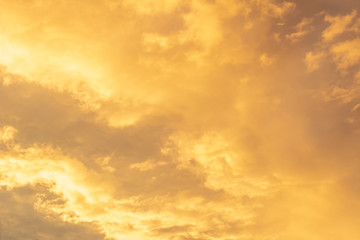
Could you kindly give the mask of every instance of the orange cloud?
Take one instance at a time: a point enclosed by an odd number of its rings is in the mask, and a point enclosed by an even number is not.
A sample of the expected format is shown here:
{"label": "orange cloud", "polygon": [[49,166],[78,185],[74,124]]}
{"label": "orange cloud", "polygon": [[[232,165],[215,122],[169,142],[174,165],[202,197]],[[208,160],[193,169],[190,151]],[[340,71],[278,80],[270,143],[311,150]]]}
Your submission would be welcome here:
{"label": "orange cloud", "polygon": [[4,239],[112,239],[183,240],[187,239],[272,240],[303,239],[358,239],[359,163],[359,69],[360,57],[358,1],[337,2],[320,0],[315,2],[271,0],[220,0],[122,1],[114,0],[92,1],[0,1],[2,12],[0,24],[0,188],[0,209]]}

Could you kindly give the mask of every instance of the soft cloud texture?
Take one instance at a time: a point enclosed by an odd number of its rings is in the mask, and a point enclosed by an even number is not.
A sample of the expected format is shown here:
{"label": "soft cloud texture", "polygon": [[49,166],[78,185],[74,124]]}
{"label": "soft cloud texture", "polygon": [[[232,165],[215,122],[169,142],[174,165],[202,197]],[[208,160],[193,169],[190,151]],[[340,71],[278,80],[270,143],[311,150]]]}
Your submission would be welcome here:
{"label": "soft cloud texture", "polygon": [[359,176],[360,164],[358,160],[360,83],[359,2],[330,0],[304,1],[257,0],[125,1],[112,0],[96,1],[32,1],[0,1],[0,173],[1,235],[4,239],[130,239],[183,240],[188,239],[267,240],[310,239],[314,240],[343,239],[359,239]]}

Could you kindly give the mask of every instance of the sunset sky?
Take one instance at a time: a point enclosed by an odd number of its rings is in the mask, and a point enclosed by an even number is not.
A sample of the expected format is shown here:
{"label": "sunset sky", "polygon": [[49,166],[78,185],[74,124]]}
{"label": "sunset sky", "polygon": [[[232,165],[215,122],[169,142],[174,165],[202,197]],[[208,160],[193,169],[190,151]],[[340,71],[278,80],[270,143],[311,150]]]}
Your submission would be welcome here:
{"label": "sunset sky", "polygon": [[360,240],[360,0],[46,0],[0,0],[0,240],[299,240]]}

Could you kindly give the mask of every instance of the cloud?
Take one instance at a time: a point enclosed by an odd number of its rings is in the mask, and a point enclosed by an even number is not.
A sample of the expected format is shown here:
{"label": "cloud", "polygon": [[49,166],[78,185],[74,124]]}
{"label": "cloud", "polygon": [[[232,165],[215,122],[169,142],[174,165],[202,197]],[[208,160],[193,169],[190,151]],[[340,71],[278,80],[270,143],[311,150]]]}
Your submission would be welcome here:
{"label": "cloud", "polygon": [[331,51],[334,57],[334,59],[339,69],[344,70],[346,70],[351,67],[359,63],[360,61],[360,51],[358,50],[360,45],[360,39],[356,38],[356,39],[338,43],[331,48]]}
{"label": "cloud", "polygon": [[2,224],[9,230],[2,235],[8,239],[76,239],[81,235],[89,239],[158,239],[162,240],[207,239],[275,240],[300,239],[359,238],[356,215],[358,196],[358,147],[360,127],[358,106],[360,98],[359,71],[357,1],[283,1],[277,0],[253,1],[127,1],[106,0],[102,1],[51,2],[45,1],[3,2],[0,44],[0,126],[1,204],[10,208],[2,208],[2,216],[12,220]]}
{"label": "cloud", "polygon": [[[168,1],[162,0],[148,1],[148,0],[140,2],[136,2],[130,1],[126,0],[128,1],[123,1],[121,4],[132,7],[133,8],[138,12],[142,14],[154,14],[164,12],[171,12],[173,11],[180,5],[181,1],[177,0],[172,0]],[[112,3],[120,2],[121,1],[109,1],[110,5]]]}
{"label": "cloud", "polygon": [[17,132],[17,131],[14,127],[10,126],[3,126],[1,130],[0,131],[0,138],[3,143],[7,143],[13,140],[15,135]]}
{"label": "cloud", "polygon": [[34,205],[39,198],[41,196],[51,203],[61,205],[63,200],[60,195],[55,195],[49,191],[47,185],[25,185],[27,186],[17,187],[10,191],[3,188],[0,191],[1,199],[0,203],[1,207],[1,214],[2,218],[1,223],[1,237],[4,239],[49,239],[77,239],[80,237],[85,237],[88,239],[104,239],[105,237],[94,224],[84,222],[80,222],[76,224],[67,223],[62,221],[60,216],[56,215],[52,215],[50,216],[45,213],[37,211],[34,207]]}
{"label": "cloud", "polygon": [[323,59],[325,56],[324,52],[315,53],[311,52],[309,52],[306,54],[305,61],[307,68],[309,71],[313,71],[320,68],[320,64]]}
{"label": "cloud", "polygon": [[302,39],[303,38],[313,30],[313,26],[311,25],[313,21],[313,19],[309,18],[303,18],[300,23],[298,23],[295,27],[295,29],[296,31],[290,34],[287,34],[286,37],[287,38],[291,41],[294,42],[296,42]]}
{"label": "cloud", "polygon": [[[192,204],[181,206],[182,199],[181,194],[189,195],[197,201],[204,201],[209,196],[223,195],[221,192],[212,191],[203,186],[201,176],[197,176],[186,170],[179,169],[173,160],[166,156],[162,156],[161,149],[167,139],[165,134],[163,142],[156,142],[157,135],[151,134],[147,126],[154,124],[157,134],[159,130],[155,123],[149,122],[137,130],[133,127],[117,130],[98,120],[93,114],[81,109],[79,102],[74,99],[71,94],[58,93],[41,86],[32,85],[26,82],[16,82],[7,86],[2,86],[2,97],[14,107],[9,109],[5,105],[1,105],[3,112],[9,117],[2,121],[16,125],[16,129],[10,125],[4,127],[6,133],[17,132],[16,139],[10,135],[13,145],[8,145],[1,154],[1,164],[6,172],[2,177],[2,185],[12,189],[30,184],[46,184],[51,186],[50,190],[56,194],[62,195],[66,203],[60,206],[52,205],[51,201],[43,200],[37,203],[37,211],[44,211],[47,215],[61,214],[62,221],[69,223],[85,221],[98,223],[100,229],[109,236],[120,238],[131,235],[135,239],[145,236],[145,229],[152,229],[147,221],[165,218],[170,224],[195,222]],[[147,208],[150,203],[147,199],[154,196],[159,195],[159,202],[150,204],[159,207],[166,202],[170,202],[160,215]],[[153,155],[156,160],[151,161],[151,166],[147,167],[143,164],[138,163]],[[134,136],[148,132],[150,139],[142,143],[141,136]],[[205,212],[215,204],[210,202],[198,211]],[[145,209],[137,215],[130,214],[134,209]],[[40,110],[39,115],[27,114],[30,109],[32,114],[35,108]],[[202,228],[206,229],[211,218],[203,221]],[[160,221],[153,228],[165,227],[164,222]],[[195,229],[192,235],[197,236],[206,236]],[[174,216],[175,212],[185,214],[183,219]],[[104,148],[99,145],[102,141],[109,146]],[[120,207],[128,201],[132,206]],[[132,197],[140,198],[140,203],[135,202]],[[84,126],[74,131],[74,124],[78,126]],[[126,140],[130,136],[135,142]],[[47,98],[46,103],[38,101]],[[158,160],[159,156],[163,158],[162,162]],[[137,171],[138,167],[146,171]],[[111,187],[113,181],[118,183]],[[101,177],[105,172],[107,177]],[[90,178],[96,182],[90,183]],[[58,141],[62,139],[67,139],[67,141]],[[113,146],[108,144],[115,142]],[[136,153],[136,149],[142,150]],[[90,167],[90,172],[86,173]],[[117,220],[120,216],[121,221]],[[19,98],[18,102],[15,97]]]}
{"label": "cloud", "polygon": [[343,16],[335,16],[335,17],[328,15],[325,16],[325,21],[330,23],[330,26],[323,31],[322,34],[323,39],[325,42],[329,42],[333,40],[334,38],[348,30],[349,25],[351,24],[354,18],[357,14],[355,10],[350,13],[350,14]]}

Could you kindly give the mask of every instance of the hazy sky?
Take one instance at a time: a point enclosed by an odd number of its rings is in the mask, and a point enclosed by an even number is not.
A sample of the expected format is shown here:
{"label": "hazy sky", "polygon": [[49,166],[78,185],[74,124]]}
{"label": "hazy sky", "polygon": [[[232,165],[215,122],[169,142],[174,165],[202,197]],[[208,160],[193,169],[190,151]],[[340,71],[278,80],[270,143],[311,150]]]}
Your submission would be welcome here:
{"label": "hazy sky", "polygon": [[316,240],[360,240],[360,0],[174,0],[0,0],[0,240]]}

